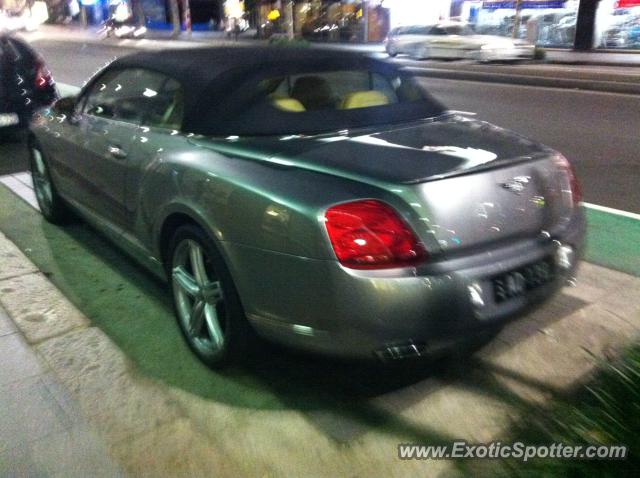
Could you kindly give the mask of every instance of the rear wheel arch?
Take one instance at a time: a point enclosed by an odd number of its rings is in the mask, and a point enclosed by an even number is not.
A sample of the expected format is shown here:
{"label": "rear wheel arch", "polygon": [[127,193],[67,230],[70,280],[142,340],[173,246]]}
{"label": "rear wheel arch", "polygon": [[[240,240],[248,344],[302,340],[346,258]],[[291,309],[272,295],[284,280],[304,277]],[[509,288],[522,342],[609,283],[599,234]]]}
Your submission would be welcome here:
{"label": "rear wheel arch", "polygon": [[206,232],[207,231],[198,220],[194,219],[193,215],[185,212],[172,212],[165,217],[160,227],[157,243],[158,247],[157,248],[160,254],[160,258],[166,269],[169,263],[169,250],[171,241],[175,233],[181,226],[189,224],[196,226]]}
{"label": "rear wheel arch", "polygon": [[[174,307],[178,323],[190,347],[202,361],[210,367],[217,368],[231,362],[242,361],[251,350],[255,338],[253,330],[248,322],[230,270],[215,239],[203,228],[194,221],[186,217],[173,216],[171,225],[177,225],[170,238],[167,253],[168,269],[177,266],[173,274],[168,274],[174,298]],[[195,266],[194,259],[189,257],[195,251],[199,251],[201,267]],[[204,322],[209,332],[199,332],[203,327]],[[196,309],[200,311],[200,320],[198,323]],[[191,264],[191,269],[187,268],[187,263]],[[199,309],[197,303],[203,304]],[[183,284],[186,277],[186,288]],[[201,324],[198,328],[195,323]]]}
{"label": "rear wheel arch", "polygon": [[184,225],[192,225],[197,227],[203,231],[212,241],[234,280],[234,275],[233,266],[230,262],[224,246],[217,236],[214,230],[207,226],[206,222],[196,213],[187,207],[181,206],[169,212],[165,215],[158,228],[158,231],[155,235],[156,239],[156,250],[163,265],[165,272],[169,273],[168,269],[170,262],[170,250],[171,241],[174,235],[179,228]]}

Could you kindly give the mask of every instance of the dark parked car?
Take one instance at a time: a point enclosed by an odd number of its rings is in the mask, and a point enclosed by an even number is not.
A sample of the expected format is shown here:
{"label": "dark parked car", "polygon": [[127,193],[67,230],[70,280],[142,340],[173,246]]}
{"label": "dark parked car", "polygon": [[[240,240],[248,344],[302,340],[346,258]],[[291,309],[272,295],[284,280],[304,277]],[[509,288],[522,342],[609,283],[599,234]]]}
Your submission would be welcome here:
{"label": "dark parked car", "polygon": [[398,359],[459,347],[549,298],[572,276],[582,249],[585,226],[578,185],[568,161],[556,151],[504,129],[448,112],[408,73],[390,63],[347,52],[281,48],[206,48],[142,53],[119,58],[89,81],[76,98],[63,98],[31,124],[30,148],[35,192],[45,218],[62,223],[71,207],[171,285],[177,319],[190,346],[203,361],[213,366],[244,355],[253,332],[290,346],[347,357]]}
{"label": "dark parked car", "polygon": [[57,98],[57,94],[53,78],[42,58],[30,47],[23,41],[13,36],[0,33],[0,136],[4,136],[9,129],[13,130],[26,126],[34,111],[50,104]]}

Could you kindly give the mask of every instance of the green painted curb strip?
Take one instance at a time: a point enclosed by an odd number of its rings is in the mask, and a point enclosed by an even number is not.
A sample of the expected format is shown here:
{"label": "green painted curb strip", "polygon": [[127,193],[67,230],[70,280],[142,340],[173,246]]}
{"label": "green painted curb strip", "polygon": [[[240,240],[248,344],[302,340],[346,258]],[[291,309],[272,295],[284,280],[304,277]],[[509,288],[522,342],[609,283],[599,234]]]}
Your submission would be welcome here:
{"label": "green painted curb strip", "polygon": [[640,277],[640,221],[635,219],[587,208],[586,213],[588,225],[587,236],[587,245],[585,259],[590,262],[634,275]]}

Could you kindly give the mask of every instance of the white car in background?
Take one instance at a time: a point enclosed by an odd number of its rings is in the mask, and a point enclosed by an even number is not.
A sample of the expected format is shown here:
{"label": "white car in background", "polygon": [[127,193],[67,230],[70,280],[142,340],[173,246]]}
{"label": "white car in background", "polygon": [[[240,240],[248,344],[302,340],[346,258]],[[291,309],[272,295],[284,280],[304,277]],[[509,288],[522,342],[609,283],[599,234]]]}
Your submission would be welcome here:
{"label": "white car in background", "polygon": [[476,34],[470,26],[462,23],[441,23],[436,25],[399,27],[391,30],[385,41],[386,52],[391,56],[405,54],[415,59],[470,59],[484,62],[499,61],[511,61],[533,59],[535,54],[535,46],[525,41],[506,37]]}
{"label": "white car in background", "polygon": [[10,10],[0,11],[0,32],[34,31],[43,23],[48,19],[48,12],[46,3],[42,1],[33,2],[31,9],[26,8],[19,11],[12,11]]}

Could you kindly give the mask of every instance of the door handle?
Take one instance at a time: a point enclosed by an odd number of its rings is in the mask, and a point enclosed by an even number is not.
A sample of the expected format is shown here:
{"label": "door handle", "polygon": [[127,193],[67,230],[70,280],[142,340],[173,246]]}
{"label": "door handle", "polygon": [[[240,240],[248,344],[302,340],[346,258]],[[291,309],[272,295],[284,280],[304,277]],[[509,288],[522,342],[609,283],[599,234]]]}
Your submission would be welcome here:
{"label": "door handle", "polygon": [[117,145],[110,145],[108,148],[109,154],[113,157],[117,159],[126,159],[127,157],[127,153]]}

